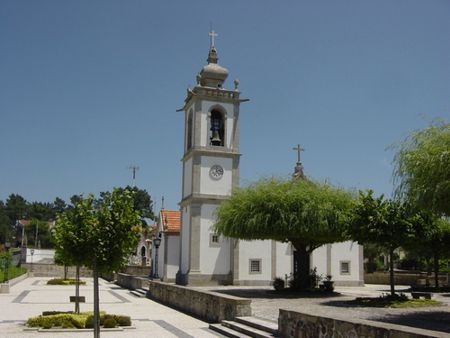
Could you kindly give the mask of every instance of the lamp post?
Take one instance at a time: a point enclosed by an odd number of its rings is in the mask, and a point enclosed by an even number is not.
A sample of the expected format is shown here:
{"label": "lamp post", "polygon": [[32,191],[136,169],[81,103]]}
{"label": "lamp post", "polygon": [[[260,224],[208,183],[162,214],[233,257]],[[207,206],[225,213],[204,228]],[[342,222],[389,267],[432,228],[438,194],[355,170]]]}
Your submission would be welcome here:
{"label": "lamp post", "polygon": [[158,236],[153,239],[153,243],[155,248],[155,262],[153,278],[155,279],[159,279],[158,270],[158,250],[161,243],[161,238]]}
{"label": "lamp post", "polygon": [[34,249],[32,249],[30,250],[31,258],[31,266],[30,271],[33,272],[33,261]]}

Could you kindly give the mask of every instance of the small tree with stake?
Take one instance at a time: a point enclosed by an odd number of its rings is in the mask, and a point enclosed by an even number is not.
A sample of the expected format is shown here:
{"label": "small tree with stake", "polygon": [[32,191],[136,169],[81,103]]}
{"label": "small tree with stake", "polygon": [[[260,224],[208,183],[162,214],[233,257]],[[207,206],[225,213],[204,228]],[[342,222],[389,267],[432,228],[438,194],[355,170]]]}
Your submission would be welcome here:
{"label": "small tree with stake", "polygon": [[[134,193],[128,189],[114,189],[111,194],[105,194],[100,202],[95,203],[93,196],[89,195],[86,199],[80,197],[75,204],[75,208],[60,215],[55,228],[55,237],[58,237],[59,248],[70,260],[74,257],[75,252],[79,254],[77,262],[93,270],[94,284],[94,337],[98,338],[100,334],[99,321],[99,274],[103,272],[109,272],[119,269],[125,262],[126,257],[131,253],[137,244],[141,228],[139,213],[133,208],[134,200]],[[63,240],[64,235],[69,239]]]}
{"label": "small tree with stake", "polygon": [[349,236],[361,244],[371,243],[379,245],[385,248],[388,252],[389,257],[390,287],[391,295],[395,295],[394,270],[394,251],[401,246],[406,245],[413,239],[417,238],[417,234],[420,233],[420,225],[415,214],[412,214],[407,206],[399,201],[391,200],[386,200],[383,195],[377,198],[373,198],[373,191],[370,190],[365,192],[360,192],[360,197],[353,211],[354,215],[349,227]]}

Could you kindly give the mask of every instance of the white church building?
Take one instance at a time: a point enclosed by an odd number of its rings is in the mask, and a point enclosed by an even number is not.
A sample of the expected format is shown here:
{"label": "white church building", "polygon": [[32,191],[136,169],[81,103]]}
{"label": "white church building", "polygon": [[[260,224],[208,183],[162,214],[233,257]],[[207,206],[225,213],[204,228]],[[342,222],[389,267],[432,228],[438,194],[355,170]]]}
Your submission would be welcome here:
{"label": "white church building", "polygon": [[[226,284],[241,285],[270,285],[274,278],[289,276],[293,270],[293,248],[291,244],[268,240],[247,241],[223,237],[214,233],[215,212],[220,203],[230,197],[234,188],[239,187],[239,173],[240,155],[239,148],[239,119],[241,104],[249,100],[241,98],[237,80],[234,81],[234,89],[225,89],[224,84],[229,71],[218,64],[218,57],[214,39],[217,34],[210,32],[211,42],[207,62],[198,75],[195,87],[188,89],[183,108],[178,111],[184,112],[184,153],[182,159],[182,196],[180,204],[180,216],[181,220],[179,242],[175,243],[173,238],[163,246],[161,269],[167,273],[160,278],[169,281],[175,280],[177,284],[186,285]],[[362,247],[352,242],[345,242],[326,245],[315,250],[311,257],[311,268],[317,267],[317,274],[332,275],[336,285],[363,285],[363,262]],[[176,274],[174,269],[164,269],[164,261],[173,256],[167,252],[176,252],[179,256],[179,264]]]}

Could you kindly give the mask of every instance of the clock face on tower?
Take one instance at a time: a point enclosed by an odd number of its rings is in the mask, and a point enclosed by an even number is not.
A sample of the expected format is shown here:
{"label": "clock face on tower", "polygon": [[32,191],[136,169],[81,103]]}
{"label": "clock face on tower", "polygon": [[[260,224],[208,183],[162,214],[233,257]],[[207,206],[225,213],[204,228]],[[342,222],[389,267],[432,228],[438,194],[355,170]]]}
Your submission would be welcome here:
{"label": "clock face on tower", "polygon": [[216,164],[211,167],[209,173],[211,178],[217,180],[221,179],[223,175],[224,171],[224,170],[221,166]]}

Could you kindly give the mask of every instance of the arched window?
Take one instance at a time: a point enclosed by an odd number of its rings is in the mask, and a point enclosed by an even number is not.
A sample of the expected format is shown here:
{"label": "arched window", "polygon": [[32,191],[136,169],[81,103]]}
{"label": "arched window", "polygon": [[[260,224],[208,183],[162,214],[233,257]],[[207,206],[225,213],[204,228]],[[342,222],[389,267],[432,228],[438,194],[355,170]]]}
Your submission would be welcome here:
{"label": "arched window", "polygon": [[192,141],[193,143],[192,137],[193,131],[192,112],[193,111],[189,112],[187,124],[187,131],[186,136],[187,134],[186,147],[188,151],[192,146]]}
{"label": "arched window", "polygon": [[222,113],[216,110],[211,111],[210,122],[210,129],[211,133],[210,140],[210,145],[217,146],[224,146],[224,121]]}

